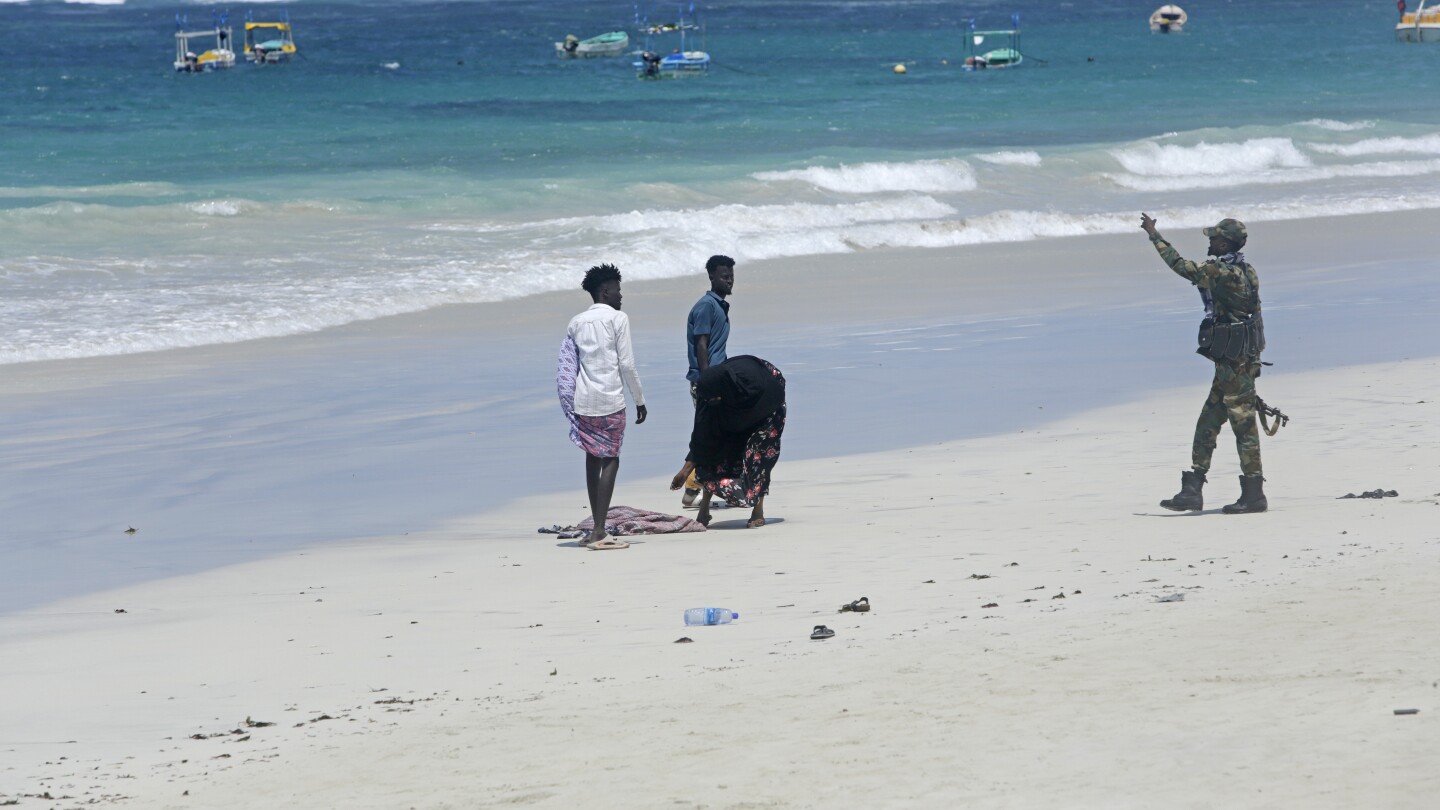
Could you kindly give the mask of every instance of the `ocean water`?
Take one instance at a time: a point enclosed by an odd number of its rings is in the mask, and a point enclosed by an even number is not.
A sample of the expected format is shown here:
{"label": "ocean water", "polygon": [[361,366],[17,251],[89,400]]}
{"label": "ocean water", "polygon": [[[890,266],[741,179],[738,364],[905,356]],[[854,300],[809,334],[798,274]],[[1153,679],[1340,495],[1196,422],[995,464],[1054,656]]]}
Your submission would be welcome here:
{"label": "ocean water", "polygon": [[[551,43],[565,36],[636,29],[633,4],[569,0],[472,0],[468,2],[295,2],[286,6],[303,57],[289,65],[180,76],[171,71],[175,14],[187,14],[192,29],[227,9],[232,23],[279,14],[281,5],[4,1],[0,13],[9,41],[0,62],[0,364],[150,351],[297,333],[455,302],[492,301],[576,286],[585,266],[614,261],[632,280],[694,274],[712,252],[749,260],[905,246],[936,247],[1133,230],[1140,209],[1159,216],[1162,228],[1195,227],[1229,214],[1256,221],[1440,207],[1440,47],[1394,43],[1392,3],[1304,0],[1192,0],[1183,35],[1151,35],[1145,21],[1156,2],[947,0],[727,0],[696,8],[714,64],[709,76],[666,82],[637,82],[630,58],[558,61]],[[1026,65],[970,74],[958,69],[966,19],[985,29],[1004,26],[1020,13]],[[671,4],[642,9],[652,22],[675,17]],[[679,45],[674,36],[651,43],[663,51]]]}

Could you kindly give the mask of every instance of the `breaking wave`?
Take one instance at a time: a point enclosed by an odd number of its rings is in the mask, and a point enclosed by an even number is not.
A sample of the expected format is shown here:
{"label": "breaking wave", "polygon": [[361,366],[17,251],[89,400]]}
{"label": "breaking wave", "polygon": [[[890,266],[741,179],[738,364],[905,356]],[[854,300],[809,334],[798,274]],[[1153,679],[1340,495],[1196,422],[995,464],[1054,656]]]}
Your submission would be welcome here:
{"label": "breaking wave", "polygon": [[856,194],[870,194],[884,192],[898,192],[941,193],[969,191],[977,187],[975,177],[969,164],[961,159],[906,162],[878,162],[830,167],[817,166],[796,170],[761,172],[750,175],[755,179],[765,182],[801,182],[832,192]]}
{"label": "breaking wave", "polygon": [[1345,122],[1329,119],[1311,119],[1300,123],[1303,125],[1310,126],[1325,130],[1341,132],[1354,131],[1375,128],[1376,121]]}
{"label": "breaking wave", "polygon": [[1309,149],[1322,153],[1348,157],[1368,155],[1397,154],[1440,154],[1440,134],[1433,134],[1413,138],[1399,137],[1371,138],[1347,144],[1307,144]]}
{"label": "breaking wave", "polygon": [[1160,144],[1150,141],[1109,151],[1128,173],[1141,177],[1186,177],[1231,175],[1282,168],[1298,168],[1311,166],[1311,161],[1289,138],[1259,138],[1236,143],[1199,143],[1191,146]]}
{"label": "breaking wave", "polygon": [[992,153],[984,153],[975,155],[976,159],[996,165],[1013,166],[1026,166],[1033,167],[1042,165],[1042,157],[1035,151],[1000,151]]}

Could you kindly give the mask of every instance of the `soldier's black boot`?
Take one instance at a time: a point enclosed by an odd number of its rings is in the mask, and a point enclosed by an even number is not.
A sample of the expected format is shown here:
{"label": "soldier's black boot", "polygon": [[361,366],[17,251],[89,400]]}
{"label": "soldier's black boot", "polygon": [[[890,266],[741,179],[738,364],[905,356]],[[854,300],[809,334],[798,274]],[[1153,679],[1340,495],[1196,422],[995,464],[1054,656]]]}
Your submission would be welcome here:
{"label": "soldier's black boot", "polygon": [[1259,475],[1240,477],[1242,492],[1240,499],[1236,502],[1223,507],[1223,512],[1229,514],[1256,513],[1268,511],[1268,502],[1263,491],[1263,477]]}
{"label": "soldier's black boot", "polygon": [[1202,487],[1207,480],[1204,474],[1192,471],[1183,471],[1181,490],[1173,498],[1161,501],[1159,506],[1175,511],[1203,511],[1203,502]]}

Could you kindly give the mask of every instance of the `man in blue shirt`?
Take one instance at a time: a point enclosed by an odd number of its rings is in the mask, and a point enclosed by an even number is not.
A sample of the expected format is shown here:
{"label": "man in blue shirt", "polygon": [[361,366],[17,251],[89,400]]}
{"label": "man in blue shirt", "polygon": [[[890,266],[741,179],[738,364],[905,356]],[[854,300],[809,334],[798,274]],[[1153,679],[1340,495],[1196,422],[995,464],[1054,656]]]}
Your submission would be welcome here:
{"label": "man in blue shirt", "polygon": [[[707,260],[706,267],[711,287],[690,310],[687,321],[687,350],[689,365],[687,374],[693,401],[695,396],[695,384],[703,370],[727,360],[727,345],[730,328],[729,315],[729,304],[725,299],[733,290],[735,260],[725,255],[714,255]],[[686,506],[690,506],[701,492],[693,473],[686,482],[682,502]]]}

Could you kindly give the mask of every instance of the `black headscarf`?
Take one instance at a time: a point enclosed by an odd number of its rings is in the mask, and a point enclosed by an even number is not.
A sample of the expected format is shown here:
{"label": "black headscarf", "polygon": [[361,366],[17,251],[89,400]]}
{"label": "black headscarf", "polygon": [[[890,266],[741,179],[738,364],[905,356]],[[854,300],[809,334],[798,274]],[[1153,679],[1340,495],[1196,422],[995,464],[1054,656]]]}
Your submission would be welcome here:
{"label": "black headscarf", "polygon": [[696,384],[697,407],[690,445],[691,459],[698,464],[711,465],[743,455],[746,439],[755,428],[784,404],[785,398],[784,386],[764,361],[752,356],[744,355],[731,358],[702,372]]}

